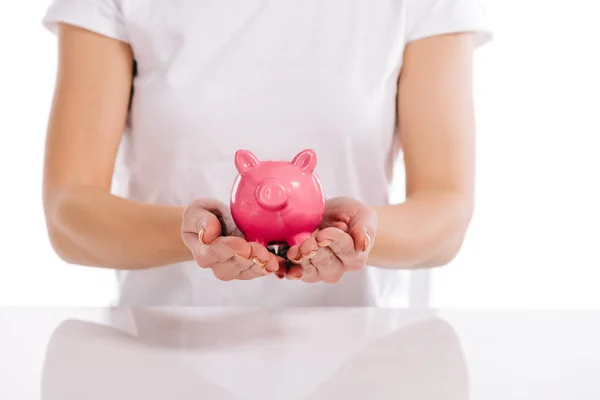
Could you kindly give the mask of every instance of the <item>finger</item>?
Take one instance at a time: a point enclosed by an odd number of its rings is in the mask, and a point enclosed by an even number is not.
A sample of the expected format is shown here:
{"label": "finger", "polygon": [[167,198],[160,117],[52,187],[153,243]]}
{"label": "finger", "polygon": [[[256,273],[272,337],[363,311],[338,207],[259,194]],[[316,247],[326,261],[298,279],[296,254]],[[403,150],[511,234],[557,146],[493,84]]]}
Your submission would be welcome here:
{"label": "finger", "polygon": [[309,258],[303,256],[300,249],[300,245],[295,245],[291,247],[290,247],[287,253],[287,258],[294,264],[300,265],[303,266],[309,264],[310,262]]}
{"label": "finger", "polygon": [[[203,244],[199,244],[196,251],[194,253],[194,258],[198,265],[205,268],[210,267],[216,264],[228,262],[238,257],[242,260],[249,260],[251,252],[251,247],[244,239],[237,237],[218,237],[209,245]],[[238,274],[244,268],[244,264],[239,264],[239,269]]]}
{"label": "finger", "polygon": [[307,239],[302,243],[301,243],[299,247],[300,253],[302,256],[302,258],[307,258],[309,259],[313,257],[316,253],[319,248],[319,247],[316,240],[314,236],[311,236],[311,237]]}
{"label": "finger", "polygon": [[355,251],[355,244],[352,236],[336,228],[328,228],[318,232],[316,239],[321,247],[330,248],[340,261],[345,269],[353,270],[357,270],[363,267],[366,257],[366,253]]}
{"label": "finger", "polygon": [[299,245],[295,245],[290,247],[287,252],[287,257],[293,262],[297,264],[307,264],[306,259],[311,258],[318,249],[315,237],[317,232],[315,231],[309,238],[305,240]]}
{"label": "finger", "polygon": [[[208,210],[213,210],[219,214],[222,214],[218,207],[224,207],[215,201],[200,199],[195,201],[185,208],[182,218],[182,233],[185,234],[189,233],[197,235],[202,239],[201,242],[207,244],[212,242],[216,237],[221,236],[222,230],[222,226],[217,215],[213,212]],[[184,235],[189,237],[191,235]]]}
{"label": "finger", "polygon": [[310,263],[309,263],[301,268],[303,269],[302,273],[302,281],[308,283],[315,283],[320,281],[319,272],[317,268],[314,264]]}
{"label": "finger", "polygon": [[267,274],[263,273],[263,263],[259,261],[257,257],[252,257],[250,252],[243,251],[239,252],[240,247],[245,246],[251,248],[250,244],[246,243],[243,239],[237,238],[228,238],[219,238],[208,247],[217,248],[216,253],[219,252],[219,246],[224,245],[229,251],[229,253],[224,253],[223,258],[228,254],[235,254],[224,262],[220,261],[211,266],[214,274],[219,280],[228,281],[235,279],[247,280],[256,278]]}
{"label": "finger", "polygon": [[376,214],[370,210],[358,214],[350,221],[348,233],[352,236],[355,246],[355,250],[358,252],[368,252],[372,247],[375,237],[377,226]]}
{"label": "finger", "polygon": [[280,267],[279,263],[274,255],[270,254],[269,254],[266,265],[263,267],[261,267],[262,273],[265,275],[269,275],[278,272]]}
{"label": "finger", "polygon": [[263,268],[265,268],[258,264],[257,264],[252,260],[254,259],[250,259],[250,267],[246,268],[239,273],[238,279],[243,280],[250,280],[255,279],[259,277],[267,275],[266,273],[263,273]]}
{"label": "finger", "polygon": [[287,271],[285,278],[289,280],[294,280],[301,279],[303,275],[303,266],[302,266],[295,264],[291,264]]}
{"label": "finger", "polygon": [[249,244],[251,247],[251,257],[256,265],[260,266],[260,272],[266,274],[274,272],[279,269],[279,265],[275,256],[271,253],[263,245],[253,242]]}
{"label": "finger", "polygon": [[249,243],[243,238],[227,236],[228,237],[219,237],[216,239],[208,246],[212,253],[216,255],[219,261],[223,262],[228,260],[235,256],[248,260],[250,257],[252,249]]}
{"label": "finger", "polygon": [[[296,262],[296,265],[291,266],[286,276],[289,279],[301,279],[304,273],[304,268],[310,266],[310,259],[316,255],[319,249],[317,242],[314,235],[302,242],[298,248],[300,254],[296,256],[301,258],[300,262]],[[297,261],[297,258],[291,261]],[[288,256],[289,258],[289,251]]]}
{"label": "finger", "polygon": [[272,254],[260,244],[253,242],[255,243],[249,243],[252,249],[249,259],[250,266],[241,271],[239,279],[248,280],[268,275],[279,269],[279,265],[274,255]]}
{"label": "finger", "polygon": [[337,220],[331,219],[326,220],[324,219],[319,226],[319,229],[324,229],[330,227],[334,227],[339,229],[345,232],[348,232],[349,228],[346,222]]}
{"label": "finger", "polygon": [[213,265],[211,269],[213,273],[216,278],[222,281],[230,281],[236,279],[240,279],[241,274],[244,269],[248,270],[248,268],[241,265],[248,261],[244,261],[240,262],[237,257],[233,257],[228,261],[224,262]]}
{"label": "finger", "polygon": [[339,250],[339,252],[346,252],[354,250],[354,245],[353,238],[347,233],[343,231],[338,228],[333,227],[329,227],[319,231],[315,238],[317,243],[320,248],[333,247]]}
{"label": "finger", "polygon": [[344,267],[341,261],[333,251],[328,247],[324,247],[319,250],[315,256],[311,258],[311,264],[315,266],[318,271],[319,277],[323,282],[330,283],[337,283],[342,277],[344,273]]}
{"label": "finger", "polygon": [[182,228],[182,238],[184,243],[193,254],[197,253],[202,245],[209,244],[213,242],[221,233],[221,225],[216,216],[208,212],[204,211],[197,214],[192,217],[188,216],[184,216],[184,220]]}
{"label": "finger", "polygon": [[358,225],[350,229],[349,233],[353,240],[355,250],[358,252],[367,252],[371,248],[372,242],[372,234],[370,234],[365,226],[361,225]]}
{"label": "finger", "polygon": [[290,261],[285,259],[280,256],[275,256],[275,258],[278,264],[279,268],[274,274],[278,279],[284,279],[287,273],[289,265],[291,265]]}

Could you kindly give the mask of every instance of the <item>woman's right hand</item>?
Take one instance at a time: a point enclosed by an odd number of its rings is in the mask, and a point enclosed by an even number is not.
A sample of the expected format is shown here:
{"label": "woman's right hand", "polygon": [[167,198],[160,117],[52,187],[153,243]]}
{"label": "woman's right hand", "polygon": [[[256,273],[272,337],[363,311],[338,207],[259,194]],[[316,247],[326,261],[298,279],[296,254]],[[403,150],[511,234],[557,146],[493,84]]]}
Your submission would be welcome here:
{"label": "woman's right hand", "polygon": [[[248,280],[268,275],[272,273],[277,273],[284,260],[271,253],[263,246],[257,243],[248,243],[233,221],[228,207],[222,202],[210,199],[197,199],[184,209],[182,227],[182,237],[185,244],[191,252],[197,264],[203,268],[210,268],[218,279],[224,281],[230,281],[235,279]],[[282,268],[283,275],[285,275],[284,268]]]}

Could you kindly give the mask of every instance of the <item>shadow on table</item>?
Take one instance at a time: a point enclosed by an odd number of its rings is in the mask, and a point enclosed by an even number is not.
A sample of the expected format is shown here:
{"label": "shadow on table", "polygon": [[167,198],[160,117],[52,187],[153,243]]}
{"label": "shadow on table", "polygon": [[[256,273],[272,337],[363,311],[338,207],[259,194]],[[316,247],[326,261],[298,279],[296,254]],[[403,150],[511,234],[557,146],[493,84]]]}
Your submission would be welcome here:
{"label": "shadow on table", "polygon": [[[192,312],[172,312],[157,310],[130,309],[134,322],[135,332],[128,332],[132,329],[74,320],[64,322],[54,332],[47,349],[42,378],[42,400],[76,400],[186,399],[233,400],[242,398],[200,374],[181,355],[191,348],[201,349],[198,354],[220,347],[230,350],[228,357],[235,353],[235,345],[263,343],[281,335],[294,334],[285,331],[279,323],[277,314],[267,310],[248,312],[231,311],[223,315],[201,316]],[[458,337],[447,322],[435,318],[405,326],[360,349],[331,376],[324,379],[307,399],[314,400],[361,399],[468,400],[468,384],[467,369]],[[265,392],[261,399],[299,399],[303,396],[272,389],[281,371],[274,369],[270,375],[263,371],[247,371],[257,376],[257,385],[265,386]]]}
{"label": "shadow on table", "polygon": [[110,324],[137,336],[146,342],[164,347],[184,348],[196,350],[209,348],[213,350],[225,349],[231,350],[239,346],[246,346],[256,343],[261,343],[283,337],[295,337],[298,333],[286,328],[285,324],[281,320],[283,310],[271,309],[211,309],[158,307],[154,308],[142,307],[112,309],[107,317]]}
{"label": "shadow on table", "polygon": [[196,373],[191,367],[178,359],[177,352],[145,343],[137,337],[110,326],[70,319],[59,326],[52,336],[47,350],[42,375],[42,400],[134,400],[175,399],[179,400],[196,399],[235,400],[240,398]]}
{"label": "shadow on table", "polygon": [[436,318],[408,326],[384,337],[366,348],[342,366],[336,373],[313,392],[306,400],[353,399],[375,399],[379,400],[396,399],[419,400],[467,400],[469,396],[469,384],[467,366],[458,337],[448,322]]}

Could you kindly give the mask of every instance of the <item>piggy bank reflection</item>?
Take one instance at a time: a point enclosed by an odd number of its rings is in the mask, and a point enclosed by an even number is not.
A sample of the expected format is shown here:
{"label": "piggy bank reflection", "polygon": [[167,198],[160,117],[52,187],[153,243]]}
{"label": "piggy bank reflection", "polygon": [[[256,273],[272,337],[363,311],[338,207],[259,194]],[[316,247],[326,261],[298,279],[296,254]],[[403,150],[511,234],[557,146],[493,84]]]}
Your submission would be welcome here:
{"label": "piggy bank reflection", "polygon": [[233,185],[230,208],[234,221],[248,242],[256,242],[266,247],[272,244],[286,244],[290,246],[299,244],[309,237],[321,222],[325,209],[325,198],[320,180],[314,172],[317,160],[314,150],[307,149],[300,152],[290,161],[259,161],[255,155],[245,149],[237,151],[235,157],[236,168],[239,173]]}

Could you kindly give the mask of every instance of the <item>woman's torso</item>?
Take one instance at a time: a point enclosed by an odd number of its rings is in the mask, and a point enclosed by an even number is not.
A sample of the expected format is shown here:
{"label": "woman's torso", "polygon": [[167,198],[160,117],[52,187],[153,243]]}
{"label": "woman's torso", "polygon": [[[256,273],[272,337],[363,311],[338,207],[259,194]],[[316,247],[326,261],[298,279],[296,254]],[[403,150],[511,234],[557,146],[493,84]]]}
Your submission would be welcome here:
{"label": "woman's torso", "polygon": [[[129,123],[121,149],[116,191],[136,200],[165,204],[186,204],[198,197],[213,197],[227,203],[236,172],[233,161],[235,151],[242,148],[250,150],[261,159],[290,159],[303,148],[313,148],[318,155],[317,173],[321,178],[327,197],[351,196],[371,205],[386,204],[396,146],[395,134],[397,82],[404,50],[405,8],[400,0],[279,0],[209,0],[149,1],[121,0],[120,5],[137,66]],[[121,304],[248,305],[402,305],[406,294],[399,272],[370,268],[347,275],[336,285],[281,281],[271,276],[252,281],[222,282],[191,262],[158,269],[120,272]]]}

